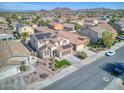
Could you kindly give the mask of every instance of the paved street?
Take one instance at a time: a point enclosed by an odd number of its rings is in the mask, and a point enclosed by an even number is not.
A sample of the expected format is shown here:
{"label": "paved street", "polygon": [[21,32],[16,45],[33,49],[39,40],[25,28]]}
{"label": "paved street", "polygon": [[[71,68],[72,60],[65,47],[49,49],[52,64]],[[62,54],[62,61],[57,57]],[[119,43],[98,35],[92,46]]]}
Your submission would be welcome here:
{"label": "paved street", "polygon": [[118,50],[117,49],[117,54],[113,55],[115,56],[109,57],[105,57],[105,56],[99,59],[92,63],[85,66],[84,66],[78,70],[69,75],[58,81],[52,84],[45,88],[43,88],[47,90],[54,89],[58,90],[61,89],[65,89],[63,90],[69,89],[67,90],[72,89],[73,91],[73,89],[77,90],[75,89],[104,89],[106,85],[107,86],[115,77],[116,76],[111,75],[111,70],[114,65],[114,63],[119,62],[123,62],[124,58],[124,47],[123,47]]}

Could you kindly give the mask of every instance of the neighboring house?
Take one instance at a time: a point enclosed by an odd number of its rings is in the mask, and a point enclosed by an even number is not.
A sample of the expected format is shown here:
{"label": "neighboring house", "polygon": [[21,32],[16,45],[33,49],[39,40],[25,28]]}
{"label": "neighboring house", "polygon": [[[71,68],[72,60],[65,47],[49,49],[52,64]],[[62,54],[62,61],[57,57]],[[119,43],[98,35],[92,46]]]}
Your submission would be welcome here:
{"label": "neighboring house", "polygon": [[0,17],[0,22],[2,22],[6,21],[6,18],[4,17]]}
{"label": "neighboring house", "polygon": [[77,51],[82,51],[84,47],[85,48],[89,42],[89,38],[85,36],[79,35],[75,33],[63,31],[59,31],[58,34],[63,37],[69,40],[72,45],[74,50]]}
{"label": "neighboring house", "polygon": [[50,28],[57,31],[62,30],[63,30],[63,25],[59,23],[55,22],[51,22],[49,25],[49,29]]}
{"label": "neighboring house", "polygon": [[48,21],[52,22],[54,18],[53,16],[51,17],[47,16],[49,17],[41,17],[41,20],[45,20],[43,21],[50,20]]}
{"label": "neighboring house", "polygon": [[98,22],[99,20],[99,24],[108,24],[109,20],[99,19]]}
{"label": "neighboring house", "polygon": [[21,17],[21,20],[28,21],[32,21],[32,17],[28,16],[26,17]]}
{"label": "neighboring house", "polygon": [[108,24],[98,24],[100,25],[89,27],[81,27],[81,30],[79,32],[81,35],[89,37],[91,41],[95,43],[101,38],[103,33],[107,31],[113,32],[115,35],[117,34],[115,30],[114,31],[113,27]]}
{"label": "neighboring house", "polygon": [[19,67],[22,62],[23,62],[27,65],[29,64],[33,64],[34,60],[32,56],[30,56],[30,53],[20,41],[16,41],[10,40],[12,41],[1,41],[0,44],[0,79],[13,75],[14,75],[20,72]]}
{"label": "neighboring house", "polygon": [[53,19],[53,23],[54,22],[62,23],[66,21],[66,20],[61,18],[60,18]]}
{"label": "neighboring house", "polygon": [[119,22],[115,22],[113,23],[113,27],[119,32],[124,31],[124,18],[122,18],[122,20],[121,18]]}
{"label": "neighboring house", "polygon": [[[43,58],[47,58],[55,56],[61,57],[68,54],[72,54],[73,50],[71,45],[70,44],[69,40],[65,38],[61,37],[56,34],[56,32],[42,32],[44,33],[39,33],[31,36],[30,41],[30,42],[32,46],[37,52],[38,55]],[[68,45],[70,45],[70,47],[65,47]],[[63,47],[63,51],[62,49]],[[59,49],[61,50],[58,50]]]}
{"label": "neighboring house", "polygon": [[26,61],[27,62],[28,61],[30,57],[30,53],[26,47],[19,41],[16,41],[12,40],[10,41],[1,41],[0,43],[1,57],[4,53],[4,55],[6,55],[6,56],[3,56],[2,58],[5,59],[6,57],[7,55],[8,59],[7,57],[8,60],[13,60]]}
{"label": "neighboring house", "polygon": [[13,35],[11,31],[8,26],[8,23],[4,17],[0,17],[0,40],[11,39],[13,39]]}
{"label": "neighboring house", "polygon": [[19,34],[24,33],[22,32],[26,32],[30,34],[28,35],[34,34],[34,29],[30,26],[21,24],[17,24],[16,27],[16,32]]}
{"label": "neighboring house", "polygon": [[0,28],[0,40],[3,40],[14,39],[13,36],[13,35],[10,31],[6,30],[1,30]]}
{"label": "neighboring house", "polygon": [[84,21],[83,25],[89,26],[93,26],[98,25],[99,22],[98,22],[97,18],[84,18],[83,23]]}
{"label": "neighboring house", "polygon": [[75,25],[73,24],[69,24],[65,23],[64,25],[63,23],[64,30],[69,31],[74,31],[75,29]]}

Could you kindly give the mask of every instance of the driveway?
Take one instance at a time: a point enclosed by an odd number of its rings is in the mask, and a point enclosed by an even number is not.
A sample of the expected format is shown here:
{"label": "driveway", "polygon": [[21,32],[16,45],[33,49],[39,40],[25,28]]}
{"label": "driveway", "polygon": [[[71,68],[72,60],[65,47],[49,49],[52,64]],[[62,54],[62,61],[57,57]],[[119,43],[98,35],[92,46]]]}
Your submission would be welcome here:
{"label": "driveway", "polygon": [[87,54],[88,57],[93,56],[97,53],[90,50],[89,49],[88,47],[85,48],[83,48],[82,51]]}
{"label": "driveway", "polygon": [[82,61],[82,60],[75,56],[71,54],[65,56],[61,59],[64,59],[68,60],[71,64],[75,66],[79,66],[81,61]]}

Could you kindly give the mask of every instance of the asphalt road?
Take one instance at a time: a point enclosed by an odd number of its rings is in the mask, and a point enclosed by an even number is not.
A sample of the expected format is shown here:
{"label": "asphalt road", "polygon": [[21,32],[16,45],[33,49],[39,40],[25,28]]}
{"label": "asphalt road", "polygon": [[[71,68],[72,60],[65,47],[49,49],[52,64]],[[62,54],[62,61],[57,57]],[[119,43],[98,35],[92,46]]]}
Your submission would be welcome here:
{"label": "asphalt road", "polygon": [[56,82],[52,84],[45,88],[43,89],[46,90],[99,90],[104,89],[104,87],[110,83],[115,77],[112,73],[112,70],[115,65],[115,63],[124,63],[124,47],[123,47],[119,49],[118,49],[116,54],[110,57],[105,56],[99,59],[88,65],[84,66],[80,69],[67,76]]}

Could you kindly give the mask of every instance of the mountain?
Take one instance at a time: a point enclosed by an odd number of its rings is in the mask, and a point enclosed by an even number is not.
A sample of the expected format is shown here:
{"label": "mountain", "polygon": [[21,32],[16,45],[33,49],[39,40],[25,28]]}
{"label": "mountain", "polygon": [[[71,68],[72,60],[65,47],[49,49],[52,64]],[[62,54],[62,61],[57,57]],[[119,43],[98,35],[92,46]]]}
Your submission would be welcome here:
{"label": "mountain", "polygon": [[82,9],[74,10],[70,8],[66,7],[56,7],[56,8],[49,10],[42,9],[40,10],[11,10],[5,9],[7,10],[3,9],[5,10],[0,10],[0,11],[4,12],[2,11],[7,12],[31,12],[39,14],[37,13],[41,14],[46,15],[51,15],[51,16],[55,14],[71,14],[86,13],[104,13],[119,12],[124,12],[124,9],[115,9],[117,10],[106,8],[98,8],[86,9]]}
{"label": "mountain", "polygon": [[72,11],[72,9],[65,7],[57,7],[51,10],[52,11]]}

